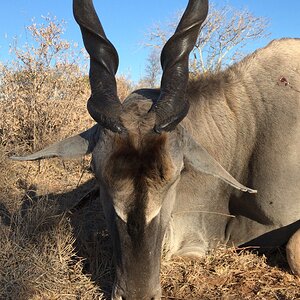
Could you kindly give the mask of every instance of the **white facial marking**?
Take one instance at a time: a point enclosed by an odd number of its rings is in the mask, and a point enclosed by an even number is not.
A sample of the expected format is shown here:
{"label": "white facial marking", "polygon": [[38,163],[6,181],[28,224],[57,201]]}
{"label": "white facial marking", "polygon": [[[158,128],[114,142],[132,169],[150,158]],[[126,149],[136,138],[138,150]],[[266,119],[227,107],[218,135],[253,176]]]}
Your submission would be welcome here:
{"label": "white facial marking", "polygon": [[161,209],[161,206],[158,207],[154,210],[150,211],[152,212],[146,213],[146,224],[148,224],[157,216]]}
{"label": "white facial marking", "polygon": [[118,216],[126,223],[127,223],[127,216],[128,215],[124,214],[124,210],[121,209],[117,206],[113,207],[115,208],[115,211]]}

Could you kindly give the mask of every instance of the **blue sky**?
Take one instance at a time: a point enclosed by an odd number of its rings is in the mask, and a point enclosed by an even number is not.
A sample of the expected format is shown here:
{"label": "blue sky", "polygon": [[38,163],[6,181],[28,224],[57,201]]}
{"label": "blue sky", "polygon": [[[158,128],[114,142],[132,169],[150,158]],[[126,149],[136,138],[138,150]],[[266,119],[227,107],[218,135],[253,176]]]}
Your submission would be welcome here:
{"label": "blue sky", "polygon": [[[120,59],[119,74],[131,74],[131,79],[136,80],[143,75],[147,54],[149,50],[142,47],[141,44],[149,27],[155,23],[160,22],[164,23],[178,11],[186,6],[188,0],[161,0],[141,1],[133,0],[129,1],[113,0],[106,1],[102,0],[94,0],[95,5],[107,35],[118,50]],[[79,29],[72,16],[72,0],[53,0],[49,1],[41,0],[11,0],[9,1],[2,1],[0,13],[0,61],[4,61],[8,59],[8,55],[9,45],[15,36],[24,37],[24,30],[25,26],[30,24],[33,17],[39,22],[41,16],[49,13],[59,19],[64,19],[67,23],[66,32],[64,36],[68,40],[81,43],[81,37]],[[254,15],[267,17],[270,21],[270,26],[269,30],[271,34],[268,40],[283,37],[300,37],[300,0],[294,0],[285,1],[279,0],[226,0],[228,1],[214,0],[215,5],[222,5],[226,3],[237,8],[248,8]],[[251,45],[251,49],[263,46],[267,41]]]}

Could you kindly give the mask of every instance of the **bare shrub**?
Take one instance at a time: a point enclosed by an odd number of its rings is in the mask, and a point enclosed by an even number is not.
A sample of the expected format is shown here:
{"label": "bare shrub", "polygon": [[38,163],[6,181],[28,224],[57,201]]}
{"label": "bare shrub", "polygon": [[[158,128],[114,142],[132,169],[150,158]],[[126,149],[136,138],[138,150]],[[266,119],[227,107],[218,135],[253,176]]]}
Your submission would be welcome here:
{"label": "bare shrub", "polygon": [[158,49],[154,48],[155,49],[151,49],[151,51],[147,59],[147,62],[145,70],[145,74],[138,83],[139,88],[140,87],[155,88],[159,87],[159,78],[161,74],[161,68],[159,56],[160,55]]}
{"label": "bare shrub", "polygon": [[118,93],[118,95],[121,101],[124,101],[127,96],[133,91],[134,87],[134,85],[128,76],[124,75],[120,75],[116,77]]}
{"label": "bare shrub", "polygon": [[70,43],[62,39],[63,29],[63,24],[53,18],[47,17],[42,25],[33,24],[27,27],[27,33],[30,38],[28,43],[20,49],[15,42],[11,50],[14,55],[14,61],[9,66],[2,66],[0,92],[1,97],[0,104],[0,143],[5,146],[10,144],[10,148],[22,145],[24,151],[32,151],[52,141],[56,138],[89,126],[91,120],[86,111],[86,100],[89,94],[89,87],[88,78],[84,74],[77,62],[77,58]]}
{"label": "bare shrub", "polygon": [[[196,76],[200,73],[207,72],[215,72],[241,59],[245,54],[243,51],[246,45],[251,41],[259,40],[267,37],[268,20],[264,17],[256,16],[246,9],[242,10],[237,9],[226,4],[218,8],[212,3],[209,10],[208,16],[203,24],[195,46],[191,54],[190,63],[190,70],[192,75]],[[153,71],[157,69],[157,63],[159,60],[159,53],[165,43],[170,35],[174,32],[181,16],[183,12],[178,12],[175,17],[166,24],[156,24],[152,26],[146,36],[145,46],[155,50],[150,52],[146,69],[145,81],[151,79]],[[156,76],[160,76],[160,72],[155,71]]]}

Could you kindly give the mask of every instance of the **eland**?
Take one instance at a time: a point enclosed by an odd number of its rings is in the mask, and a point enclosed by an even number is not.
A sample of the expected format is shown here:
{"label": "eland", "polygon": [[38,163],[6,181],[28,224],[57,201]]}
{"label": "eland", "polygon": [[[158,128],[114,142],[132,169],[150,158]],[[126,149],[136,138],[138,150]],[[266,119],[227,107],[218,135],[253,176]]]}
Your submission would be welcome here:
{"label": "eland", "polygon": [[84,132],[52,145],[36,153],[23,157],[12,157],[16,160],[36,160],[58,156],[64,158],[92,153],[92,167],[100,189],[100,197],[113,245],[116,276],[112,294],[112,300],[155,300],[161,298],[160,271],[162,251],[167,258],[173,255],[188,256],[201,256],[221,244],[238,246],[247,245],[274,247],[288,243],[288,260],[294,273],[300,274],[300,58],[300,39],[276,40],[223,71],[216,74],[205,74],[189,81],[188,59],[208,11],[208,0],[190,0],[174,34],[167,42],[161,53],[161,63],[163,71],[160,89],[142,89],[134,91],[121,103],[118,97],[115,76],[118,66],[118,53],[106,36],[91,0],[73,0],[74,16],[80,27],[85,47],[90,57],[90,77],[91,95],[86,108],[97,124]]}

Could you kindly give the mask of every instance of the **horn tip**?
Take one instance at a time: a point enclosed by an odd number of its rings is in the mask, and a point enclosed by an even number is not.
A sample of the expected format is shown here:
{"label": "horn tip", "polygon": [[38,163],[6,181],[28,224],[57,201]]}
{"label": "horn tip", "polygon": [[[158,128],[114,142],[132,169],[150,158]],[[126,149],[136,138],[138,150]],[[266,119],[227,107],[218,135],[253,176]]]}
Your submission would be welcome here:
{"label": "horn tip", "polygon": [[242,190],[243,192],[247,192],[251,194],[257,194],[257,190],[252,189],[248,188],[243,188]]}

